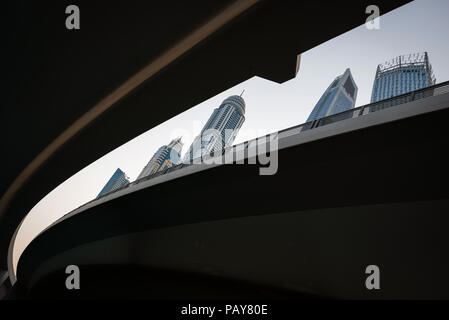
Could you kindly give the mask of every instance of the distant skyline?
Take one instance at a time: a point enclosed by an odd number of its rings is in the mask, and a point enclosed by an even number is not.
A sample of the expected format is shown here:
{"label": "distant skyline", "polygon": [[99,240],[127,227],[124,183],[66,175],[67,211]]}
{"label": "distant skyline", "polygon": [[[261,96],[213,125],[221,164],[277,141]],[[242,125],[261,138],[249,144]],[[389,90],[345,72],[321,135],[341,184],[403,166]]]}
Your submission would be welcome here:
{"label": "distant skyline", "polygon": [[[363,25],[337,37],[306,52],[302,53],[300,69],[296,78],[282,84],[278,84],[258,77],[254,77],[215,96],[149,130],[97,160],[71,177],[51,192],[36,205],[25,219],[17,236],[13,256],[15,269],[20,255],[28,243],[41,231],[60,217],[95,197],[118,167],[129,176],[131,181],[135,179],[156,151],[168,141],[181,136],[184,143],[183,156],[214,110],[223,100],[232,95],[238,95],[245,89],[244,97],[246,104],[245,121],[234,143],[239,143],[265,134],[301,124],[305,121],[325,90],[335,78],[349,68],[358,87],[357,106],[370,103],[371,93],[377,66],[400,55],[427,51],[438,83],[449,80],[449,41],[447,12],[449,12],[449,0],[417,0],[380,17],[380,30],[369,30]],[[291,41],[302,41],[291,35]],[[279,166],[282,166],[283,159],[279,159]],[[152,109],[161,106],[147,106]]]}

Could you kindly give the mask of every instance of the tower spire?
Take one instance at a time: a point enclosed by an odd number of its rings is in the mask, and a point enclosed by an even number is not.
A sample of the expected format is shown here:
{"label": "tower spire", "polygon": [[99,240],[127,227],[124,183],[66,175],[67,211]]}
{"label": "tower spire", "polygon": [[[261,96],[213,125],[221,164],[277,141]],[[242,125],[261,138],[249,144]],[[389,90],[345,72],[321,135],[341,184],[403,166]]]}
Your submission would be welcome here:
{"label": "tower spire", "polygon": [[240,95],[241,98],[245,90],[244,88],[242,92]]}

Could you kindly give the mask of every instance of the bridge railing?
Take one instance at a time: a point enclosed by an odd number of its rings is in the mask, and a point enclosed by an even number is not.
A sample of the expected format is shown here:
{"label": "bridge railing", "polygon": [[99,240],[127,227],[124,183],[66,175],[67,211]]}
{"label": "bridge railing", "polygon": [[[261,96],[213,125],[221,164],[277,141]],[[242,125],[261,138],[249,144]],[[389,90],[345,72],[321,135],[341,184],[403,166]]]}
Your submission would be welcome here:
{"label": "bridge railing", "polygon": [[[305,123],[292,127],[278,131],[278,138],[299,134],[304,131],[312,129],[351,118],[354,118],[413,101],[449,92],[449,81],[448,81],[429,87],[421,89],[383,100],[365,105]],[[190,163],[182,163],[134,181],[120,188],[105,194],[82,205],[81,207],[99,199],[140,183],[152,179],[170,172],[176,171],[189,166],[193,164]],[[252,140],[244,142],[222,150],[222,154],[228,149],[234,148],[234,150],[247,149],[250,144],[261,139],[261,136]],[[267,134],[266,137],[268,141],[271,134]],[[208,156],[214,156],[214,153]]]}
{"label": "bridge railing", "polygon": [[399,105],[418,100],[443,93],[449,92],[449,81],[432,86],[400,95],[376,102],[372,103],[329,116],[321,118],[313,125],[311,125],[310,129],[347,119],[356,117]]}

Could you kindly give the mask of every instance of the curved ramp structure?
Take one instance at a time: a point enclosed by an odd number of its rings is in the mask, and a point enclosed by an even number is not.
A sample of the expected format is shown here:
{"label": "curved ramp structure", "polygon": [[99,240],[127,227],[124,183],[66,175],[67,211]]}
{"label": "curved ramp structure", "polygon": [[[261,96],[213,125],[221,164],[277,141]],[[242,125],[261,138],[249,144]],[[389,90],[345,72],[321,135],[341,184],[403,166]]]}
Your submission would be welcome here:
{"label": "curved ramp structure", "polygon": [[[178,166],[167,172],[135,183],[84,205],[61,219],[38,236],[23,253],[18,266],[18,282],[29,297],[91,298],[95,297],[198,298],[351,298],[360,299],[449,298],[448,283],[449,213],[447,120],[449,116],[449,82],[351,110],[279,132],[226,150],[225,155],[251,163],[254,158],[260,163],[260,147],[276,140],[277,152],[277,172],[272,175],[260,175],[260,164],[223,164]],[[82,275],[82,290],[69,291],[64,287],[66,265],[78,265]],[[381,290],[370,291],[365,288],[366,268],[376,264],[381,270]]]}

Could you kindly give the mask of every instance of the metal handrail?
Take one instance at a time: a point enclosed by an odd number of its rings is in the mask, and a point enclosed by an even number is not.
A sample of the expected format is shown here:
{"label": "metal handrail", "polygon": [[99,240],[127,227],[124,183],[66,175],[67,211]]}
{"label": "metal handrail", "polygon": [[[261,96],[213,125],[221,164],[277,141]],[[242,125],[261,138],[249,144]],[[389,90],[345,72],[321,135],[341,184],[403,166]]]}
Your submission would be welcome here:
{"label": "metal handrail", "polygon": [[[360,111],[356,117],[362,116],[365,110],[368,108],[370,114],[379,110],[371,111],[372,107],[379,105],[388,105],[389,102],[399,101],[405,98],[410,98],[409,102],[419,100],[427,96],[420,96],[420,93],[429,92],[440,87],[449,86],[449,80],[435,85],[413,91],[389,98],[364,105],[331,115],[284,129],[277,132],[278,134],[310,125],[309,129],[313,129],[320,126],[325,125],[325,124],[320,125],[320,123],[342,116],[342,115],[352,113],[354,118],[355,111]],[[181,163],[174,166],[136,180],[120,188],[102,195],[78,207],[78,209],[105,196],[113,194],[119,191],[140,183],[157,177],[192,165],[191,163]],[[262,137],[258,137],[227,148],[223,148],[222,153],[224,153],[226,149],[235,148],[242,145],[245,149],[251,141],[260,139]],[[392,105],[382,108],[383,109],[396,106],[392,104]],[[270,133],[264,136],[269,137]]]}
{"label": "metal handrail", "polygon": [[[389,102],[397,101],[409,97],[413,98],[408,101],[409,102],[418,100],[422,98],[415,99],[421,93],[431,91],[437,88],[442,87],[449,85],[449,80],[438,84],[406,93],[386,99],[378,101],[364,105],[338,113],[334,114],[321,118],[317,119],[319,123],[319,121],[332,118],[332,117],[336,117],[343,114],[353,112],[358,110],[362,111],[368,107],[372,107],[381,104],[386,104]],[[296,127],[291,127],[293,128],[288,128],[281,131],[291,130]],[[309,123],[313,123],[312,122],[307,122],[301,125]],[[362,115],[361,113],[358,115]],[[302,125],[296,126],[298,127]],[[311,128],[315,128],[315,126]]]}

